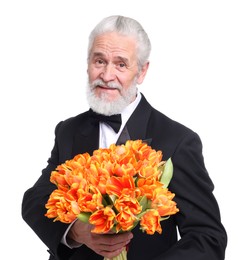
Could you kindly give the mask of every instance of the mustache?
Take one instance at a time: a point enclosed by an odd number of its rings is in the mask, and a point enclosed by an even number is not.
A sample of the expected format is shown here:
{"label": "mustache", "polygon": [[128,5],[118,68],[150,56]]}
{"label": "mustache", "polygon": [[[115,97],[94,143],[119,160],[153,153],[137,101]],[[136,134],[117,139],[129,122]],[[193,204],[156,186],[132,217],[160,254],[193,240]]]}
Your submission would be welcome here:
{"label": "mustache", "polygon": [[121,90],[122,88],[122,86],[118,83],[112,81],[107,83],[106,83],[102,80],[100,79],[98,79],[94,81],[90,84],[91,89],[93,89],[97,87],[98,86],[104,87],[106,86],[110,88],[115,89]]}

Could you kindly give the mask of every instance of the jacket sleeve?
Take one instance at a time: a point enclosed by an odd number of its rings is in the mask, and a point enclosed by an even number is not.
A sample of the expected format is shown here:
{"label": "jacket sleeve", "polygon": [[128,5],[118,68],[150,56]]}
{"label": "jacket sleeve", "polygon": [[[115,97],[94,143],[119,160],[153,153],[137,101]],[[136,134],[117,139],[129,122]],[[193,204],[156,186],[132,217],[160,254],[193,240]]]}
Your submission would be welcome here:
{"label": "jacket sleeve", "polygon": [[213,193],[214,186],[206,170],[202,153],[202,144],[198,134],[191,132],[184,136],[175,151],[172,157],[174,168],[174,175],[169,187],[171,191],[175,193],[175,200],[180,212],[174,216],[180,235],[180,240],[165,253],[155,259],[158,260],[166,259],[170,260],[185,260],[189,259],[198,260],[223,260],[225,257],[225,251],[227,243],[227,234],[221,222],[219,207]]}
{"label": "jacket sleeve", "polygon": [[43,170],[41,175],[35,184],[29,189],[24,193],[22,204],[22,216],[25,221],[49,249],[48,252],[56,258],[54,259],[59,259],[57,256],[59,249],[64,248],[65,254],[70,254],[74,252],[74,250],[69,250],[64,246],[60,244],[60,242],[66,229],[67,229],[68,225],[60,222],[59,221],[53,222],[53,220],[45,217],[46,210],[45,205],[47,203],[49,196],[54,189],[56,189],[56,186],[50,182],[51,171],[55,170],[55,169],[59,163],[59,159],[57,133],[60,127],[59,123],[55,131],[56,136],[55,143],[50,156],[47,167]]}

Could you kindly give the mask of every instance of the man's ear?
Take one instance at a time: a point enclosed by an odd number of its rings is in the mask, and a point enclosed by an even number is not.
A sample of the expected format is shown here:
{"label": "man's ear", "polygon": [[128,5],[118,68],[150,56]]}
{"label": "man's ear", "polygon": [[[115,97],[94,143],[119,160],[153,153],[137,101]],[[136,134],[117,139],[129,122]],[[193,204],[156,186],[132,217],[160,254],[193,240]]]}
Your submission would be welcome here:
{"label": "man's ear", "polygon": [[149,61],[145,63],[142,68],[137,79],[137,84],[141,84],[144,80],[145,77],[148,70],[149,65]]}

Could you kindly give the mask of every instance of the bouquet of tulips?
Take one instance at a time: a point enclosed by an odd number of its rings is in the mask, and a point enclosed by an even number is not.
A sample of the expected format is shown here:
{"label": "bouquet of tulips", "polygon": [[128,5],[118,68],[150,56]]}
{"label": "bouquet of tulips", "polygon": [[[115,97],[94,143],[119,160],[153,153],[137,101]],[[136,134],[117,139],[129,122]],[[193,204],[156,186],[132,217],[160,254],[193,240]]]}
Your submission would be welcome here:
{"label": "bouquet of tulips", "polygon": [[[162,152],[153,149],[141,140],[134,141],[130,140],[123,145],[117,145],[113,144],[108,148],[101,148],[94,151],[92,155],[86,153],[80,154],[60,165],[51,174],[50,181],[58,187],[51,194],[45,206],[47,210],[46,217],[69,224],[77,218],[94,226],[92,232],[99,233],[105,233],[112,231],[116,233],[121,232],[130,231],[139,223],[140,229],[150,235],[162,232],[160,221],[170,217],[170,215],[176,214],[179,210],[173,200],[175,194],[168,190],[168,185],[172,177],[173,169],[171,158],[166,161],[162,161]],[[126,259],[126,249],[121,254],[113,259]]]}

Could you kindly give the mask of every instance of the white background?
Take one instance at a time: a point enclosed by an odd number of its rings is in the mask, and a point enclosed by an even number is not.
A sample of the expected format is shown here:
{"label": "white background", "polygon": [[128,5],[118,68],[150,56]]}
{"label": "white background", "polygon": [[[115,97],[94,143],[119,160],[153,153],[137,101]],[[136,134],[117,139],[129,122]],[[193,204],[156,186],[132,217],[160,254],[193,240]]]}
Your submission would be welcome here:
{"label": "white background", "polygon": [[15,254],[20,259],[44,260],[48,258],[46,248],[21,217],[21,202],[24,191],[33,185],[45,166],[53,145],[55,125],[61,120],[80,113],[88,108],[85,98],[86,74],[86,51],[89,32],[103,17],[115,14],[120,14],[137,19],[144,27],[148,33],[153,45],[150,68],[144,84],[139,87],[151,104],[170,117],[188,126],[199,134],[203,142],[205,162],[210,175],[215,185],[215,193],[221,209],[222,221],[228,233],[229,240],[226,255],[226,260],[247,259],[250,255],[250,182],[250,163],[251,129],[250,125],[251,49],[251,15],[250,1],[191,0],[177,1],[145,1],[135,0],[119,1],[115,0],[107,1],[24,0],[20,1],[7,0],[0,3],[0,75],[1,97],[0,107],[1,119],[0,135],[1,167],[1,249],[8,255],[7,259],[14,259]]}

